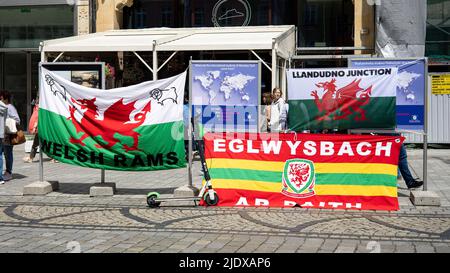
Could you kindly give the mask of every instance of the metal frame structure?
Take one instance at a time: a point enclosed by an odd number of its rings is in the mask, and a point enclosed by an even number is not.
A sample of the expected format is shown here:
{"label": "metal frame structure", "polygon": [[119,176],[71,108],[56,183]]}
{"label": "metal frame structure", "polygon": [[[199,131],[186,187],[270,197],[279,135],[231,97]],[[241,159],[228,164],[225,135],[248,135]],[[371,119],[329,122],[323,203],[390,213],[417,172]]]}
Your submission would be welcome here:
{"label": "metal frame structure", "polygon": [[[55,63],[65,52],[122,52],[127,51],[131,52],[152,72],[153,80],[158,80],[158,71],[163,67],[180,51],[239,51],[248,50],[272,72],[272,89],[279,86],[280,82],[280,71],[277,66],[279,57],[286,62],[296,52],[297,30],[296,26],[257,26],[255,27],[226,27],[204,28],[157,28],[137,30],[116,30],[45,41],[40,44],[41,62],[47,62],[47,53],[58,53]],[[270,51],[272,55],[272,62],[270,67],[254,50],[263,50]],[[188,186],[192,187],[192,141],[190,136],[189,144],[189,162],[188,171],[189,177]],[[159,51],[170,51],[174,52],[158,67],[158,55]],[[148,52],[152,51],[152,67],[136,52]],[[192,108],[190,99],[189,108],[189,121],[192,116]],[[259,63],[258,68],[259,78],[261,78],[261,66]],[[192,126],[189,122],[189,137],[192,131]],[[101,178],[104,183],[104,170],[102,170]],[[189,92],[191,93],[192,88],[190,80],[189,85]],[[40,181],[43,181],[43,173],[40,173]],[[262,86],[259,81],[259,91]],[[257,122],[259,129],[259,118]]]}
{"label": "metal frame structure", "polygon": [[[158,71],[163,67],[180,51],[239,51],[248,50],[260,60],[272,72],[272,89],[279,86],[282,73],[278,66],[278,59],[286,61],[296,53],[296,40],[297,28],[292,25],[287,26],[263,26],[241,27],[189,28],[154,28],[138,30],[131,29],[125,30],[115,30],[65,38],[43,41],[40,46],[41,62],[47,61],[48,53],[57,53],[61,55],[67,52],[132,52],[152,72],[153,80],[158,80]],[[272,58],[270,66],[257,55],[256,50],[270,51]],[[158,66],[158,52],[169,52],[173,52],[170,57],[163,62],[161,66]],[[136,52],[149,52],[152,51],[152,67]]]}

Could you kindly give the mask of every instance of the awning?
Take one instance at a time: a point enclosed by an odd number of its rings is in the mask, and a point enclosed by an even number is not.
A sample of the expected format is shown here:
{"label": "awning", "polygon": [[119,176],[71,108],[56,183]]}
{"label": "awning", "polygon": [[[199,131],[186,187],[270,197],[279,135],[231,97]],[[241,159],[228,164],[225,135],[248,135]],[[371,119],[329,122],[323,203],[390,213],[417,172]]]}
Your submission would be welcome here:
{"label": "awning", "polygon": [[42,51],[47,52],[96,52],[135,51],[196,51],[219,50],[223,51],[238,50],[276,50],[278,56],[286,59],[295,54],[296,50],[296,35],[295,26],[256,26],[254,27],[233,27],[211,28],[160,28],[119,30],[115,30],[85,35],[52,40],[44,41],[42,45]]}

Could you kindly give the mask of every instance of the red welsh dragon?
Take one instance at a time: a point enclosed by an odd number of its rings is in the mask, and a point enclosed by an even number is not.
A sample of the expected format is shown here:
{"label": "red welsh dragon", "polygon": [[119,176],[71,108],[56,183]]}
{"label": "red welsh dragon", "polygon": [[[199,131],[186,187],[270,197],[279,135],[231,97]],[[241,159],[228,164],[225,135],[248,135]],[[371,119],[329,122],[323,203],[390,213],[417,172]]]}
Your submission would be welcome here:
{"label": "red welsh dragon", "polygon": [[[133,146],[123,145],[123,146],[126,151],[138,150],[138,140],[140,133],[133,131],[145,121],[146,114],[150,112],[151,101],[146,104],[143,109],[134,116],[134,121],[130,121],[130,115],[135,109],[136,100],[127,104],[123,104],[123,99],[118,100],[105,111],[102,119],[99,118],[97,105],[95,104],[96,98],[75,100],[71,97],[71,101],[80,107],[79,111],[85,111],[80,121],[75,119],[75,112],[78,110],[73,106],[69,106],[70,114],[69,120],[71,120],[75,127],[77,134],[81,132],[82,136],[78,139],[71,137],[70,142],[84,146],[83,141],[90,136],[102,136],[104,144],[97,144],[96,147],[108,149],[121,142],[115,136],[115,134],[119,134],[123,136],[133,137]],[[96,124],[101,124],[100,126],[96,126]]]}
{"label": "red welsh dragon", "polygon": [[292,176],[291,181],[292,182],[299,188],[302,184],[307,182],[309,178],[310,174],[310,166],[307,164],[292,164],[288,167],[290,167],[289,172],[289,176]]}
{"label": "red welsh dragon", "polygon": [[[355,80],[346,86],[338,90],[336,86],[336,80],[333,79],[329,82],[324,82],[315,85],[318,87],[323,88],[325,92],[321,99],[319,97],[317,91],[312,91],[311,96],[315,97],[315,104],[317,105],[319,112],[325,114],[316,119],[320,121],[325,120],[337,120],[348,119],[352,112],[358,114],[355,118],[356,121],[362,121],[366,120],[365,110],[360,107],[367,105],[370,101],[370,97],[372,89],[372,85],[365,90],[359,86],[360,80]],[[333,114],[333,118],[329,117]]]}

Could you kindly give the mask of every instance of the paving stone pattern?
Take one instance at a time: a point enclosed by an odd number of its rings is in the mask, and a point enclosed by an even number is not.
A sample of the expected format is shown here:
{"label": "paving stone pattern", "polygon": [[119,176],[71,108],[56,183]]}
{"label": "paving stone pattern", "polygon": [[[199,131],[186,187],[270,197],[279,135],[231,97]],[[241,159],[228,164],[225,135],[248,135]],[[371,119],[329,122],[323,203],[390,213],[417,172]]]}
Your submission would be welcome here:
{"label": "paving stone pattern", "polygon": [[[168,197],[176,188],[187,184],[187,169],[153,172],[106,172],[107,182],[117,182],[117,195],[110,197],[89,197],[89,187],[100,180],[100,171],[51,162],[46,158],[44,164],[45,180],[59,180],[60,189],[45,196],[22,196],[22,187],[38,179],[38,163],[22,163],[23,145],[15,148],[14,179],[0,186],[0,252],[100,252],[115,253],[119,252],[140,253],[166,252],[171,253],[324,253],[337,253],[446,252],[450,252],[450,150],[429,150],[429,189],[437,192],[441,198],[442,207],[414,207],[408,199],[409,193],[403,182],[399,181],[399,199],[401,208],[398,212],[370,211],[293,209],[196,207],[193,202],[164,202],[160,208],[152,209],[146,206],[146,192],[157,191]],[[410,164],[415,174],[420,177],[422,173],[421,150],[408,150]],[[194,185],[199,187],[201,179],[199,161],[194,161]]]}

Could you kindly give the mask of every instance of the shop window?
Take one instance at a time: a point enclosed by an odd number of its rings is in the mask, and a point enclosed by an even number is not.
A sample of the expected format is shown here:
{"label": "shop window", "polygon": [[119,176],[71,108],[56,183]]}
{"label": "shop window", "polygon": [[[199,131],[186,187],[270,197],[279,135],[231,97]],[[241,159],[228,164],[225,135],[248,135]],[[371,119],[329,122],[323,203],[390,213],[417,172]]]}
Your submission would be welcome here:
{"label": "shop window", "polygon": [[450,63],[450,1],[446,0],[427,0],[427,22],[426,45],[426,54],[430,59],[430,61],[444,63]]}
{"label": "shop window", "polygon": [[311,5],[307,5],[305,9],[304,24],[307,25],[314,25],[318,24],[318,5],[314,4],[309,4]]}
{"label": "shop window", "polygon": [[169,6],[166,5],[161,8],[162,21],[162,25],[165,26],[172,26],[172,22],[171,20],[172,14],[172,10],[170,6]]}
{"label": "shop window", "polygon": [[123,11],[124,15],[123,21],[124,25],[124,28],[133,28],[137,29],[140,28],[163,27],[181,27],[180,22],[182,22],[182,16],[180,19],[180,12],[182,15],[181,1],[177,0],[134,0],[132,7],[124,7]]}
{"label": "shop window", "polygon": [[68,5],[57,5],[53,6],[31,6],[26,8],[14,7],[0,7],[0,48],[38,48],[41,41],[44,40],[73,36],[74,32],[74,14],[73,7]]}
{"label": "shop window", "polygon": [[199,27],[200,27],[204,26],[205,22],[205,13],[203,8],[196,8],[194,14],[194,26]]}
{"label": "shop window", "polygon": [[354,6],[352,0],[330,0],[326,1],[320,0],[299,0],[297,3],[297,14],[298,38],[299,46],[304,47],[325,46],[329,47],[338,46],[353,46],[354,42],[352,37],[354,24]]}
{"label": "shop window", "polygon": [[268,1],[261,1],[261,2],[257,7],[256,13],[257,23],[259,25],[269,25],[269,13],[270,9]]}
{"label": "shop window", "polygon": [[296,25],[298,29],[298,36],[299,46],[353,46],[354,9],[353,0],[226,0],[192,0],[188,1],[178,0],[134,0],[133,6],[124,8],[124,24],[126,28],[160,27],[164,26],[175,27],[199,27],[255,25]]}

